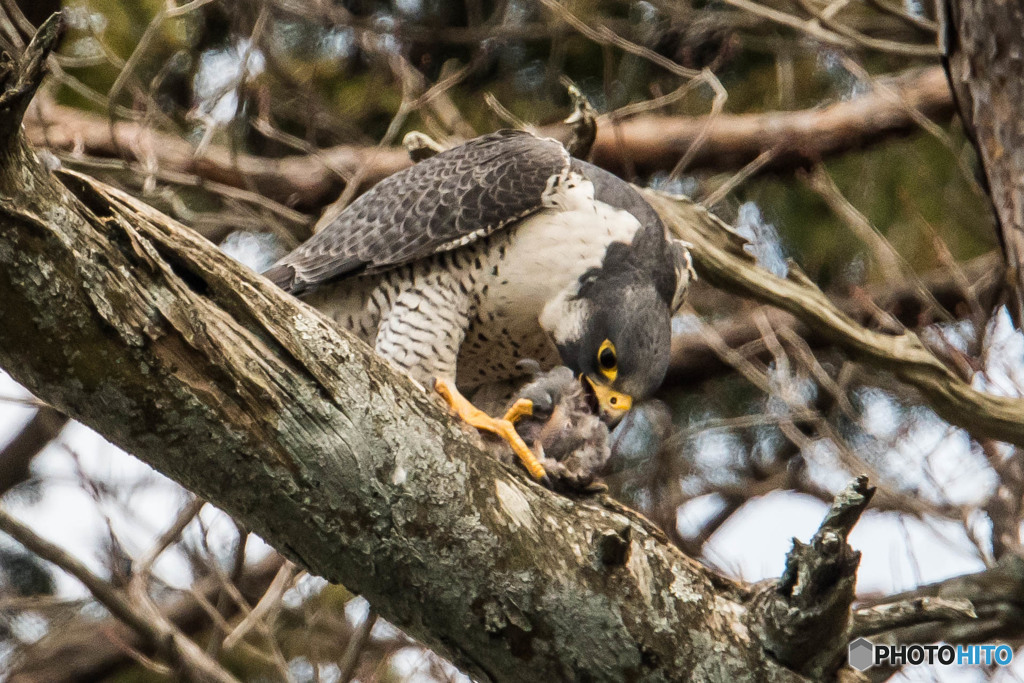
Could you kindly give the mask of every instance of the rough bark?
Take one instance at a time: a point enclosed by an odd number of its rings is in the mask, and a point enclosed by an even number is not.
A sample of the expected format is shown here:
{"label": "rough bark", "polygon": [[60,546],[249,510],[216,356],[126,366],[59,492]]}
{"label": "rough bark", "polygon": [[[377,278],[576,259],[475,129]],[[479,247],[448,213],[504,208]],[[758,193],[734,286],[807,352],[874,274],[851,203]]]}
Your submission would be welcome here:
{"label": "rough bark", "polygon": [[1024,324],[1024,129],[1020,125],[1020,109],[1024,96],[1024,38],[1020,28],[1024,25],[1024,5],[1016,1],[992,2],[975,2],[968,0],[948,0],[949,24],[946,36],[949,79],[955,93],[961,117],[978,151],[996,217],[1007,264],[1006,277],[1011,311],[1018,325]]}
{"label": "rough bark", "polygon": [[860,476],[838,495],[821,525],[808,545],[793,538],[793,547],[788,555],[784,575],[759,592],[753,614],[752,630],[767,650],[784,663],[816,680],[832,678],[842,663],[848,638],[849,609],[855,597],[856,575],[861,555],[847,544],[847,537],[870,502],[874,489],[868,486],[866,477]]}
{"label": "rough bark", "polygon": [[[951,92],[940,67],[906,73],[861,96],[825,107],[801,111],[717,116],[709,122],[706,117],[641,115],[615,123],[601,119],[591,153],[594,162],[620,174],[628,167],[643,173],[672,169],[692,145],[705,135],[687,170],[736,171],[771,149],[774,156],[760,167],[760,172],[780,172],[807,165],[853,149],[866,147],[915,130],[915,115],[943,121],[953,115]],[[198,156],[189,142],[132,122],[111,123],[108,119],[46,103],[33,107],[25,121],[28,138],[35,145],[60,151],[149,162],[155,159],[160,167],[245,189],[256,188],[263,195],[292,206],[315,207],[334,200],[344,185],[343,176],[358,175],[366,188],[412,163],[403,147],[380,148],[345,145],[326,149],[314,156],[301,155],[272,159],[236,153],[214,146]],[[540,134],[569,139],[569,131],[564,125],[541,128]]]}
{"label": "rough bark", "polygon": [[21,116],[56,30],[52,21],[43,27],[21,67],[0,70],[0,364],[31,391],[231,514],[305,568],[364,595],[381,615],[446,655],[477,678],[500,680],[802,680],[766,656],[742,622],[749,593],[684,556],[644,519],[604,499],[571,500],[543,489],[487,456],[434,400],[320,315],[232,261],[200,237],[131,197],[77,174],[64,173],[61,182],[40,164],[18,131]]}

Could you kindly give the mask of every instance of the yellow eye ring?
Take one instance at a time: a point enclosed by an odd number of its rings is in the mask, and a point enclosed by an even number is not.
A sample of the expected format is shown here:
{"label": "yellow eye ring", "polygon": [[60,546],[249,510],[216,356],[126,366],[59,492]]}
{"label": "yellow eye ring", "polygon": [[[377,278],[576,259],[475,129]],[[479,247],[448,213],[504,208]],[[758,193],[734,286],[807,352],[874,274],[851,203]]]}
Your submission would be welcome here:
{"label": "yellow eye ring", "polygon": [[597,355],[597,364],[600,371],[610,382],[614,382],[617,376],[617,353],[614,345],[610,340],[605,339],[600,346]]}

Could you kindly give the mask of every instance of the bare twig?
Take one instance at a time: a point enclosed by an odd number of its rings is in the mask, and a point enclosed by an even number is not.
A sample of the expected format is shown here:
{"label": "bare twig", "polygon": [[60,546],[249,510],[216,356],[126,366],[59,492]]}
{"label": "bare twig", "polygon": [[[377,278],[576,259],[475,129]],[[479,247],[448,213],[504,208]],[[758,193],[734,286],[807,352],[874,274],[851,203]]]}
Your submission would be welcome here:
{"label": "bare twig", "polygon": [[922,17],[910,14],[899,8],[890,4],[885,0],[868,0],[869,3],[878,10],[896,18],[920,30],[931,37],[938,33],[939,27],[937,23]]}
{"label": "bare twig", "polygon": [[[962,265],[965,274],[961,277],[945,268],[920,276],[931,294],[947,310],[955,310],[966,303],[977,301],[980,309],[992,299],[1001,281],[1000,256],[991,252]],[[863,325],[872,326],[872,311],[866,310],[862,302],[866,299],[879,301],[877,306],[894,315],[899,323],[894,329],[914,328],[927,323],[930,318],[930,307],[923,305],[917,294],[917,285],[905,281],[894,287],[871,287],[864,295],[835,302],[839,308]],[[673,351],[669,378],[689,382],[699,381],[719,375],[726,367],[706,341],[703,332],[678,334],[673,339]],[[742,311],[710,324],[729,348],[742,349],[748,354],[763,355],[765,350],[749,311]],[[790,314],[771,307],[766,313],[774,329],[789,328],[808,345],[815,348],[830,344],[831,340],[818,329],[805,325]],[[697,306],[703,302],[695,295],[690,298]]]}
{"label": "bare twig", "polygon": [[837,20],[825,12],[819,12],[811,0],[797,0],[798,4],[809,14],[813,17],[813,21],[850,40],[857,46],[881,52],[908,57],[936,57],[940,54],[937,46],[933,42],[929,45],[913,44],[875,38],[866,35]]}
{"label": "bare twig", "polygon": [[701,200],[701,203],[710,208],[714,207],[733,191],[770,162],[777,152],[774,148],[763,152],[712,192]]}
{"label": "bare twig", "polygon": [[116,100],[128,79],[132,77],[139,62],[145,54],[150,44],[157,35],[163,23],[168,19],[182,16],[212,2],[214,0],[192,0],[181,6],[165,6],[156,14],[143,33],[131,55],[120,70],[107,94],[107,98],[111,103]]}
{"label": "bare twig", "polygon": [[119,619],[155,643],[160,639],[152,624],[142,617],[126,597],[106,581],[93,573],[85,565],[61,548],[39,536],[26,525],[18,521],[5,511],[0,510],[0,529],[30,551],[61,568],[80,582],[94,597],[100,603]]}
{"label": "bare twig", "polygon": [[889,335],[869,330],[861,326],[840,310],[794,264],[785,280],[756,267],[751,255],[745,251],[745,241],[705,209],[687,200],[645,190],[645,195],[676,234],[691,243],[695,266],[699,274],[713,284],[786,310],[820,331],[854,356],[868,359],[877,367],[886,369],[917,390],[940,416],[978,436],[986,436],[1024,446],[1024,400],[995,396],[975,389],[927,349],[917,336],[911,332]]}
{"label": "bare twig", "polygon": [[131,599],[106,581],[94,574],[79,561],[61,548],[38,536],[29,528],[0,509],[0,529],[37,555],[61,568],[82,583],[93,596],[116,617],[144,637],[146,641],[183,670],[190,679],[207,680],[223,683],[238,683],[236,679],[218,664],[210,659],[153,605],[148,595],[136,589],[143,584],[140,580],[130,583]]}
{"label": "bare twig", "polygon": [[[616,173],[624,169],[624,151],[640,173],[670,169],[692,148],[688,169],[737,171],[770,149],[778,151],[759,171],[785,171],[912,131],[917,127],[916,114],[941,121],[952,115],[952,99],[944,73],[939,67],[905,74],[886,85],[896,96],[877,90],[850,100],[804,111],[757,114],[721,114],[709,125],[705,117],[642,115],[605,126],[600,118],[591,160]],[[24,121],[31,142],[53,150],[94,157],[120,156],[123,150],[152,149],[163,172],[177,171],[238,188],[247,188],[249,179],[263,197],[288,206],[312,207],[334,199],[343,186],[363,170],[357,184],[362,189],[411,164],[405,148],[339,145],[313,154],[271,159],[241,154],[234,156],[227,150],[213,145],[199,158],[190,144],[176,135],[162,134],[143,125],[124,121],[109,127],[107,119],[52,104],[35,105]],[[539,127],[541,135],[564,136],[565,127]],[[530,127],[507,112],[503,114],[513,127]],[[693,144],[703,132],[705,141],[697,148]],[[494,97],[486,101],[494,108]]]}
{"label": "bare twig", "polygon": [[912,285],[922,300],[931,304],[933,314],[945,321],[952,321],[952,316],[938,301],[921,281],[914,270],[906,260],[881,233],[841,192],[826,169],[819,164],[808,174],[801,176],[809,187],[816,192],[843,221],[874,256],[884,279],[892,282],[894,278],[901,276],[904,281]]}
{"label": "bare twig", "polygon": [[533,130],[535,127],[518,117],[502,104],[493,93],[489,92],[484,94],[484,102],[505,124],[517,129],[524,130]]}
{"label": "bare twig", "polygon": [[153,564],[166,549],[177,540],[184,530],[205,505],[205,501],[193,496],[180,512],[172,525],[159,537],[150,550],[142,559],[134,563],[133,574],[140,576],[148,576]]}
{"label": "bare twig", "polygon": [[[23,650],[8,672],[12,681],[26,682],[73,683],[83,680],[97,680],[106,677],[136,658],[135,653],[144,652],[147,658],[155,649],[135,631],[113,617],[100,620],[83,616],[66,623],[55,623],[47,636]],[[201,634],[209,629],[210,622],[194,595],[213,601],[222,593],[220,582],[206,576],[196,580],[188,594],[168,598],[161,608],[163,615],[185,633]],[[260,562],[247,568],[237,582],[247,599],[255,600],[264,592],[281,565],[282,558],[275,553]],[[230,617],[234,612],[230,602],[222,611]]]}
{"label": "bare twig", "polygon": [[647,48],[626,39],[605,25],[592,26],[570,12],[566,7],[555,0],[541,0],[542,4],[557,17],[567,23],[580,33],[597,44],[604,45],[612,45],[649,61],[678,76],[689,79],[697,78],[703,75],[700,71],[687,68]]}
{"label": "bare twig", "polygon": [[300,571],[294,564],[289,562],[284,563],[264,595],[256,605],[245,617],[225,638],[222,646],[230,650],[239,642],[261,621],[265,619],[269,613],[275,609],[285,592],[292,585]]}
{"label": "bare twig", "polygon": [[750,0],[724,0],[728,4],[779,24],[795,29],[820,42],[849,50],[862,48],[910,57],[939,57],[939,52],[937,46],[903,43],[872,38],[828,17],[820,17],[813,6],[808,7],[806,2],[802,3],[813,18],[806,20],[796,16]]}
{"label": "bare twig", "polygon": [[68,418],[58,411],[48,406],[42,406],[20,432],[9,441],[0,451],[0,496],[29,477],[29,464],[41,451],[59,435],[68,422]]}
{"label": "bare twig", "polygon": [[706,69],[700,75],[711,88],[714,94],[710,113],[704,118],[703,125],[689,146],[672,169],[669,175],[671,179],[677,178],[686,170],[701,151],[709,137],[714,123],[721,114],[728,97],[727,91],[718,79],[710,70]]}
{"label": "bare twig", "polygon": [[357,630],[353,634],[339,663],[340,673],[339,679],[340,683],[348,683],[354,678],[359,662],[377,619],[376,613],[371,607]]}

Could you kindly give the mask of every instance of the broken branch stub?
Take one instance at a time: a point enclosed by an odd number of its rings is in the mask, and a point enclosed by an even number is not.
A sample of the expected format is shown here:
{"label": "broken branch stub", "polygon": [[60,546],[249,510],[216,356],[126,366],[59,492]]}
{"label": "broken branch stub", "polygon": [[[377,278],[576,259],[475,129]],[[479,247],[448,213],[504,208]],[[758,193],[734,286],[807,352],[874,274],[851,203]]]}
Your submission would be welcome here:
{"label": "broken branch stub", "polygon": [[855,597],[856,575],[861,555],[847,544],[846,539],[873,496],[875,488],[868,486],[867,476],[859,476],[837,495],[828,513],[808,545],[793,538],[793,547],[787,557],[785,572],[779,580],[765,583],[753,601],[751,630],[765,649],[781,662],[814,680],[829,679],[842,664],[847,645],[850,608]]}

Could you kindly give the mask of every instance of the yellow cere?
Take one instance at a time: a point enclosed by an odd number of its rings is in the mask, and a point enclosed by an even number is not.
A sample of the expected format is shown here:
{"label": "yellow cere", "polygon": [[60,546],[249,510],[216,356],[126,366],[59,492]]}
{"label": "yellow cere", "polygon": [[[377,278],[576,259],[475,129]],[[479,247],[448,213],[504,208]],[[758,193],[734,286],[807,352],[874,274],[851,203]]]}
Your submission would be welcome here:
{"label": "yellow cere", "polygon": [[587,379],[594,391],[600,406],[605,413],[620,416],[632,408],[632,397],[628,395],[614,390],[587,377]]}

